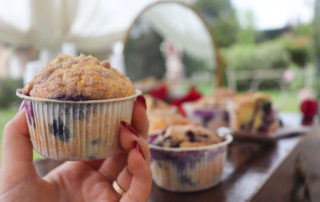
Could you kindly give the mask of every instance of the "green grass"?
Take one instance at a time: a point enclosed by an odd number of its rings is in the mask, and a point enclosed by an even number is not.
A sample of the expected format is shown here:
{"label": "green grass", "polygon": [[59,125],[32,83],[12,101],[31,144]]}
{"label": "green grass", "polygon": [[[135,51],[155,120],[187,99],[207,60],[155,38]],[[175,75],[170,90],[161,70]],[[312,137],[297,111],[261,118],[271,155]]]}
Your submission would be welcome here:
{"label": "green grass", "polygon": [[282,95],[281,92],[278,90],[262,90],[262,92],[266,92],[267,93],[271,96],[274,106],[281,112],[299,112],[300,103],[296,91],[285,91]]}
{"label": "green grass", "polygon": [[[0,109],[0,138],[1,136],[0,140],[0,144],[1,146],[2,145],[2,135],[4,127],[7,122],[12,119],[18,110],[16,109]],[[37,154],[34,150],[34,154],[33,156],[34,160],[40,159],[41,158],[39,154]],[[0,163],[1,161],[1,155],[0,156]],[[0,150],[0,154],[1,154],[1,150]],[[2,147],[0,146],[0,148]]]}

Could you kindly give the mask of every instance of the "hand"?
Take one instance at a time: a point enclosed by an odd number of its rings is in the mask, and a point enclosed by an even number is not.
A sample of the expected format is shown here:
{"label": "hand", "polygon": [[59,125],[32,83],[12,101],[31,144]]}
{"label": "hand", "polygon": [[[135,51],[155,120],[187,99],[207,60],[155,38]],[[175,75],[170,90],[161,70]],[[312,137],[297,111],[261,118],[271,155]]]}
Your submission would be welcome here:
{"label": "hand", "polygon": [[[115,155],[103,160],[87,161],[73,161],[66,162],[52,171],[44,178],[40,178],[37,174],[33,164],[32,147],[27,126],[24,109],[19,111],[15,117],[7,124],[4,130],[2,144],[2,164],[0,170],[0,201],[49,202],[71,202],[118,201],[129,202],[133,201],[142,202],[147,201],[151,189],[152,179],[150,167],[150,155],[147,143],[145,139],[148,131],[148,121],[146,116],[145,101],[141,95],[137,100],[134,107],[132,123],[132,127],[128,124],[122,122],[120,134],[120,143],[125,152]],[[115,179],[126,192],[122,197],[113,189],[112,183]]]}

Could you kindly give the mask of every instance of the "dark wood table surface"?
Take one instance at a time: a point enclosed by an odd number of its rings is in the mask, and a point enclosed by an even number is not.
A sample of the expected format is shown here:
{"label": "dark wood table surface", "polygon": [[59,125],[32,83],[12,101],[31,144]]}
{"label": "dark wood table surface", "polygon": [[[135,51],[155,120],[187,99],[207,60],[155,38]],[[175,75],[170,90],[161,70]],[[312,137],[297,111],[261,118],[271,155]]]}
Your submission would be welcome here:
{"label": "dark wood table surface", "polygon": [[[303,197],[310,197],[310,201],[320,201],[320,143],[319,124],[316,124],[312,127],[310,132],[302,136],[298,136],[280,139],[272,145],[268,144],[263,144],[251,141],[236,141],[229,147],[228,156],[221,182],[215,187],[204,191],[189,193],[176,193],[163,190],[153,185],[149,201],[152,202],[172,202],[217,201],[239,202],[242,201],[258,201],[277,202],[294,201],[297,195],[301,194],[301,184],[297,175],[298,165],[302,164],[304,169],[302,169],[305,176],[305,182],[308,192],[307,196],[303,195]],[[34,162],[39,175],[44,176],[51,170],[62,163],[61,161],[45,160]]]}

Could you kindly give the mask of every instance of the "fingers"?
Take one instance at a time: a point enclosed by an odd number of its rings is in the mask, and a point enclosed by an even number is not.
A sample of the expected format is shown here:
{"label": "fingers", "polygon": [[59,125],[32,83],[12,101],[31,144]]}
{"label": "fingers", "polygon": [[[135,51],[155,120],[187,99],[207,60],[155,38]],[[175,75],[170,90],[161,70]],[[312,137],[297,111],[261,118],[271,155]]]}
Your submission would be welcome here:
{"label": "fingers", "polygon": [[121,172],[118,176],[117,178],[117,182],[121,188],[125,190],[125,191],[129,190],[129,189],[131,182],[132,178],[132,174],[129,171],[127,165]]}
{"label": "fingers", "polygon": [[142,137],[147,138],[148,134],[149,123],[148,120],[146,112],[146,103],[145,98],[141,95],[137,97],[137,101],[135,102],[132,117],[132,123],[131,123],[133,127]]}
{"label": "fingers", "polygon": [[125,151],[129,152],[132,148],[137,147],[139,147],[145,158],[149,163],[150,161],[150,154],[147,141],[135,131],[135,129],[127,123],[125,122],[121,122],[122,128],[121,126],[120,135],[120,144]]}
{"label": "fingers", "polygon": [[125,202],[138,201],[140,202],[147,201],[151,190],[152,180],[152,175],[149,164],[144,158],[139,149],[133,148],[135,149],[130,150],[128,157],[128,169],[131,174],[132,174],[132,178],[131,183],[129,189],[126,193],[121,199],[120,201]]}
{"label": "fingers", "polygon": [[120,143],[125,151],[129,152],[128,157],[128,165],[122,171],[119,175],[117,179],[118,184],[124,189],[128,191],[120,201],[147,201],[150,192],[152,180],[151,177],[151,172],[149,164],[150,160],[150,154],[147,141],[136,132],[130,125],[122,123],[122,126],[120,134]]}
{"label": "fingers", "polygon": [[2,165],[6,165],[1,169],[7,169],[13,172],[27,171],[26,172],[34,171],[33,161],[33,157],[32,144],[30,140],[28,128],[25,113],[25,109],[21,109],[15,116],[12,120],[7,123],[3,132],[2,147]]}
{"label": "fingers", "polygon": [[107,180],[111,182],[116,179],[117,179],[117,177],[123,168],[126,166],[127,162],[126,158],[127,158],[126,154],[122,152],[122,153],[117,154],[108,158],[103,162],[98,171],[100,173],[104,176],[105,176]]}
{"label": "fingers", "polygon": [[101,166],[105,160],[106,159],[102,159],[98,160],[93,160],[83,161],[81,162],[88,166],[94,170],[98,170]]}

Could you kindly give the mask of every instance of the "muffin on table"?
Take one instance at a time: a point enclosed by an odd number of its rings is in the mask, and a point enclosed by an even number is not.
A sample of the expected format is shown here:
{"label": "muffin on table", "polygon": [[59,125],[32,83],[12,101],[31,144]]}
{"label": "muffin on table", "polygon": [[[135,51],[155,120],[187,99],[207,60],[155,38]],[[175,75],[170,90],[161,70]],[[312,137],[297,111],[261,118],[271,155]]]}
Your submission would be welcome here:
{"label": "muffin on table", "polygon": [[172,125],[183,125],[192,123],[192,121],[178,113],[178,111],[176,107],[168,104],[161,100],[156,98],[154,98],[146,94],[145,99],[146,97],[147,109],[147,113],[149,121],[149,133],[165,129]]}
{"label": "muffin on table", "polygon": [[60,55],[58,58],[48,63],[44,69],[28,84],[22,89],[17,89],[17,95],[25,100],[27,119],[32,142],[35,149],[38,153],[47,158],[65,160],[78,160],[101,159],[120,151],[117,134],[118,135],[121,120],[130,122],[135,98],[139,93],[129,79],[111,67],[108,61],[100,61],[94,57],[81,55],[77,57],[72,57],[68,55]]}
{"label": "muffin on table", "polygon": [[191,103],[187,103],[183,105],[187,115],[189,118],[196,121],[205,127],[214,130],[220,127],[228,127],[230,119],[228,111],[226,107],[229,99],[233,97],[236,93],[232,90],[225,88],[220,87],[216,89],[210,96],[204,97],[198,101]]}
{"label": "muffin on table", "polygon": [[151,166],[154,182],[160,187],[172,191],[178,191],[182,192],[187,191],[196,191],[209,188],[219,183],[222,174],[227,152],[227,145],[232,141],[232,137],[230,134],[212,131],[197,125],[190,124],[188,125],[174,125],[159,133],[148,138],[151,154]]}
{"label": "muffin on table", "polygon": [[151,112],[157,110],[167,110],[177,112],[176,107],[173,106],[167,103],[162,100],[155,98],[149,95],[145,95],[146,102],[147,106],[147,112]]}
{"label": "muffin on table", "polygon": [[181,115],[174,111],[170,110],[154,110],[148,113],[149,125],[149,133],[151,133],[155,131],[163,130],[167,128],[172,125],[184,125],[192,123],[193,122],[189,119]]}
{"label": "muffin on table", "polygon": [[233,97],[229,103],[228,108],[230,115],[230,122],[231,128],[235,131],[239,131],[251,133],[267,134],[274,131],[278,129],[279,125],[279,122],[276,111],[273,107],[271,99],[269,95],[265,93],[253,92],[247,92],[249,93],[239,94]]}
{"label": "muffin on table", "polygon": [[155,145],[166,147],[194,147],[203,146],[220,143],[223,139],[223,137],[219,137],[216,132],[214,132],[202,127],[190,124],[188,125],[176,125],[168,127],[161,135],[157,136],[157,140],[156,138],[153,142],[154,146]]}

